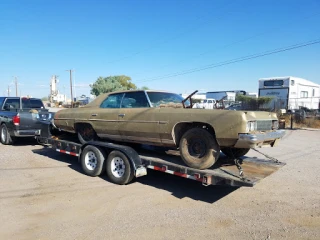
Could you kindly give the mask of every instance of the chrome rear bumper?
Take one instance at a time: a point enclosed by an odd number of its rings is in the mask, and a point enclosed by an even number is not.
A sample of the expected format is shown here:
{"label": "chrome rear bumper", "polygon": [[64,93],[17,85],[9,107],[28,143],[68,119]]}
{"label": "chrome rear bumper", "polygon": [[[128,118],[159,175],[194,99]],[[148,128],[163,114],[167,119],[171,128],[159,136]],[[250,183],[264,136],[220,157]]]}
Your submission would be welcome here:
{"label": "chrome rear bumper", "polygon": [[14,136],[17,137],[34,137],[36,133],[39,130],[37,129],[33,129],[29,130],[14,130]]}

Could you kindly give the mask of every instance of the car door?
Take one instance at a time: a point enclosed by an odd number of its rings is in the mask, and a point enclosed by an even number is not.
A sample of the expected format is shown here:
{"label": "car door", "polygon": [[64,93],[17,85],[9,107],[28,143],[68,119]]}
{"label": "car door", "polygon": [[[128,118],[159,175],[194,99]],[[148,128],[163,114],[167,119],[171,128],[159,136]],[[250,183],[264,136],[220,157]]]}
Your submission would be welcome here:
{"label": "car door", "polygon": [[149,144],[160,144],[161,142],[159,131],[159,121],[155,117],[155,112],[157,109],[151,107],[147,99],[146,95],[144,91],[138,91],[134,92],[126,92],[122,100],[121,107],[119,111],[119,130],[123,141],[134,142]]}
{"label": "car door", "polygon": [[110,94],[106,99],[102,101],[101,105],[97,107],[90,110],[90,115],[89,119],[98,136],[105,139],[117,140],[121,140],[121,136],[119,130],[119,122],[118,117],[120,106],[121,101],[123,97],[124,93],[118,93],[116,94]]}

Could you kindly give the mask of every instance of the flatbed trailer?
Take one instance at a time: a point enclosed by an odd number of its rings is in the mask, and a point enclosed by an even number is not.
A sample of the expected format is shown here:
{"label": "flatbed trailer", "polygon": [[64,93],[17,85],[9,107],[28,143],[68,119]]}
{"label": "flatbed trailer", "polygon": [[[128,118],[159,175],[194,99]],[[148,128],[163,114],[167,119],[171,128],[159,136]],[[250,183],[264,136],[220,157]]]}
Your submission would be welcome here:
{"label": "flatbed trailer", "polygon": [[134,177],[141,177],[147,175],[147,169],[150,169],[201,182],[204,186],[215,185],[220,185],[240,187],[241,186],[252,187],[261,180],[275,172],[286,164],[273,159],[269,160],[265,159],[244,157],[237,159],[231,159],[221,155],[219,159],[211,168],[203,170],[196,169],[186,166],[179,155],[179,151],[147,146],[136,148],[135,149],[129,146],[102,141],[94,141],[83,144],[78,143],[75,136],[68,135],[56,137],[51,135],[47,125],[45,123],[43,129],[37,133],[37,138],[40,143],[46,145],[59,152],[77,157],[86,175],[93,176],[97,176],[106,171],[108,177],[111,182],[122,185],[130,183]]}

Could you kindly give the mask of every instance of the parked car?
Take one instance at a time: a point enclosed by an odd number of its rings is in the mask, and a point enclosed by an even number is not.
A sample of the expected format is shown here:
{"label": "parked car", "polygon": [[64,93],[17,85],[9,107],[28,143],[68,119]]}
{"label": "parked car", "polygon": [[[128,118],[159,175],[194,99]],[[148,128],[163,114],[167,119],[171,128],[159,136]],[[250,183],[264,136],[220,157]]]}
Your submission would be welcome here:
{"label": "parked car", "polygon": [[233,104],[232,104],[225,108],[227,110],[242,110],[242,104],[240,103],[235,103]]}
{"label": "parked car", "polygon": [[44,106],[43,102],[39,98],[15,97],[0,97],[0,139],[1,143],[6,145],[11,144],[18,138],[23,137],[34,137],[37,130],[41,129],[41,121],[50,121],[53,114],[48,111]]}
{"label": "parked car", "polygon": [[251,148],[264,145],[269,146],[274,146],[275,142],[284,135],[284,130],[278,130],[278,120],[276,114],[265,112],[251,112],[203,109],[195,109],[179,95],[174,93],[158,91],[151,91],[136,90],[115,92],[100,95],[92,102],[82,108],[61,110],[55,114],[53,123],[56,128],[66,132],[76,133],[81,143],[99,139],[103,140],[123,142],[129,142],[169,147],[179,149],[182,159],[188,166],[200,169],[208,168],[216,162],[221,151],[230,157],[239,157],[245,155]]}

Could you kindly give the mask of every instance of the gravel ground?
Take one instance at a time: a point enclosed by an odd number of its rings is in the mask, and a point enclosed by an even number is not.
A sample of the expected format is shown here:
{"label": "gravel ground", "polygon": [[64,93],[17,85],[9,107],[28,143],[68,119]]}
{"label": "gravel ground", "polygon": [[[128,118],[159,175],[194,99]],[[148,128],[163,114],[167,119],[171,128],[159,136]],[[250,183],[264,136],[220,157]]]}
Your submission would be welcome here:
{"label": "gravel ground", "polygon": [[[286,135],[276,148],[262,148],[261,151],[279,159],[286,164],[283,168],[260,182],[253,188],[204,187],[197,182],[161,173],[149,171],[147,175],[126,186],[119,186],[111,183],[104,177],[89,177],[83,174],[79,165],[74,157],[61,154],[50,149],[45,149],[32,140],[19,141],[15,146],[0,145],[0,239],[195,239],[199,238],[220,239],[320,239],[320,131],[308,129],[304,130],[288,130]],[[260,156],[255,151],[249,151],[248,156]]]}

